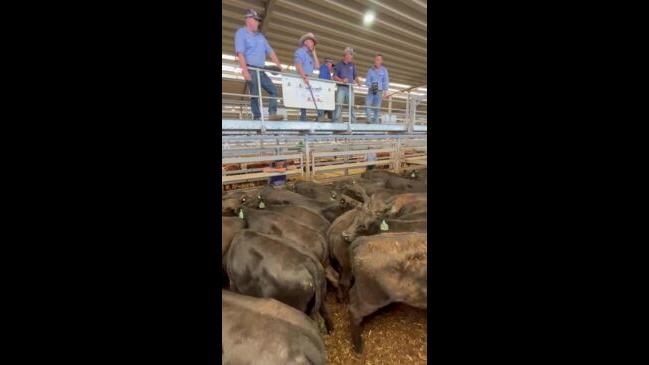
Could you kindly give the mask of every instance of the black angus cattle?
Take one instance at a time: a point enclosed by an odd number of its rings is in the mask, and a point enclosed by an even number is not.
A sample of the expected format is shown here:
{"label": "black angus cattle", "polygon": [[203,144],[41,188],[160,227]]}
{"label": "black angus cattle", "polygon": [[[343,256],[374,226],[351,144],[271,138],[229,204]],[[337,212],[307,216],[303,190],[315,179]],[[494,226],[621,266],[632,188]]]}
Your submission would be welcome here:
{"label": "black angus cattle", "polygon": [[318,231],[300,223],[290,216],[273,211],[269,211],[265,209],[253,209],[243,208],[244,216],[247,223],[247,228],[254,231],[293,241],[297,245],[304,249],[314,254],[325,267],[329,256],[327,243],[325,237]]}
{"label": "black angus cattle", "polygon": [[[237,217],[231,217],[222,217],[222,258],[224,257],[229,247],[232,240],[237,233],[245,228],[245,221]],[[228,280],[226,271],[224,266],[222,266],[222,286],[227,286]]]}
{"label": "black angus cattle", "polygon": [[292,191],[321,202],[328,203],[334,201],[338,201],[340,192],[333,186],[326,186],[318,183],[307,181],[299,181],[289,187]]}
{"label": "black angus cattle", "polygon": [[410,215],[426,213],[427,211],[427,193],[404,193],[406,194],[401,194],[390,197],[385,201],[388,208],[386,211],[387,217],[395,218]]}
{"label": "black angus cattle", "polygon": [[318,231],[322,234],[325,235],[331,223],[325,218],[322,215],[300,206],[290,205],[276,205],[270,204],[265,208],[269,211],[276,212],[291,217],[296,222],[307,226]]}
{"label": "black angus cattle", "polygon": [[[348,293],[354,278],[352,272],[348,247],[359,236],[367,236],[382,233],[382,229],[392,232],[427,232],[427,218],[411,219],[392,218],[388,214],[391,210],[391,206],[384,203],[374,195],[369,198],[361,186],[354,185],[348,188],[354,190],[358,195],[362,196],[363,202],[361,206],[343,214],[333,222],[327,234],[332,267],[339,272],[339,278],[337,290],[337,297],[339,301],[347,301]],[[412,202],[418,199],[426,199],[420,194],[401,194],[410,195],[401,199],[394,199],[390,202]],[[397,212],[403,211],[400,207]],[[385,226],[381,227],[385,220]],[[412,204],[420,207],[422,205]]]}
{"label": "black angus cattle", "polygon": [[400,190],[406,192],[427,192],[427,186],[424,181],[419,181],[411,179],[408,179],[398,176],[395,177],[391,177],[386,180],[385,187],[389,189]]}
{"label": "black angus cattle", "polygon": [[398,174],[383,170],[372,170],[362,174],[361,176],[366,179],[382,184],[384,188],[406,192],[427,192],[427,186],[425,182],[410,178],[404,178]]}
{"label": "black angus cattle", "polygon": [[231,217],[227,216],[222,218],[222,257],[224,256],[233,238],[237,233],[245,228],[245,221],[237,217]]}
{"label": "black angus cattle", "polygon": [[256,191],[238,191],[234,192],[230,192],[223,196],[222,197],[222,216],[235,216],[237,215],[242,204],[243,204],[249,199],[256,196]]}
{"label": "black angus cattle", "polygon": [[324,269],[316,256],[291,241],[245,229],[238,233],[234,238],[224,260],[230,285],[230,289],[235,292],[256,297],[276,299],[306,313],[315,320],[318,312],[323,318],[328,331],[333,328],[332,320],[324,302],[324,298],[326,294],[326,283]]}
{"label": "black angus cattle", "polygon": [[304,313],[273,299],[256,298],[222,290],[222,364],[227,365],[255,364],[274,365],[284,365],[288,364],[303,365],[324,365],[326,360],[325,347],[316,325]]}
{"label": "black angus cattle", "polygon": [[330,222],[343,213],[352,207],[343,199],[337,201],[321,202],[316,200],[288,190],[282,189],[275,189],[271,187],[265,187],[259,191],[256,197],[252,199],[250,204],[257,206],[261,200],[266,204],[301,206],[323,216]]}
{"label": "black angus cattle", "polygon": [[379,227],[379,214],[370,209],[372,202],[371,198],[365,196],[364,202],[359,206],[351,210],[344,213],[333,222],[327,233],[327,238],[329,246],[329,252],[331,260],[331,266],[339,272],[339,277],[337,291],[337,298],[340,302],[346,300],[347,293],[351,284],[352,277],[348,249],[349,245],[357,235],[361,235],[374,230],[374,226]]}
{"label": "black angus cattle", "polygon": [[354,282],[349,294],[350,300],[349,310],[350,314],[352,341],[354,349],[358,354],[362,351],[361,324],[364,317],[393,302],[401,302],[417,308],[426,308],[427,302],[427,239],[425,233],[386,233],[378,235],[358,237],[349,247],[354,277]]}

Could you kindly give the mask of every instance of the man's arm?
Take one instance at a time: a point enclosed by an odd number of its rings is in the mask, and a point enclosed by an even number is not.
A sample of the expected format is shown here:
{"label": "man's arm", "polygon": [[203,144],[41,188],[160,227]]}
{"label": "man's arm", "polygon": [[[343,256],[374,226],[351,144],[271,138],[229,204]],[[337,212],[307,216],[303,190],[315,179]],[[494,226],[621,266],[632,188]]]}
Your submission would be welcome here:
{"label": "man's arm", "polygon": [[316,51],[316,47],[314,44],[313,52],[313,56],[315,64],[315,69],[319,69],[320,67],[320,65],[318,57]]}
{"label": "man's arm", "polygon": [[360,79],[359,75],[358,77],[356,66],[354,64],[353,71],[353,77],[356,82],[358,86],[362,86]]}
{"label": "man's arm", "polygon": [[297,71],[299,75],[300,75],[307,85],[309,85],[309,83],[308,76],[304,73],[303,68],[301,63],[297,62],[296,61],[295,66]]}
{"label": "man's arm", "polygon": [[271,61],[275,63],[279,69],[283,71],[281,64],[276,54],[272,48],[270,46],[266,38],[264,36],[265,48],[265,53],[270,57]]}
{"label": "man's arm", "polygon": [[387,98],[388,94],[389,84],[389,74],[387,69],[385,69],[385,79],[384,92],[383,97],[386,98]]}
{"label": "man's arm", "polygon": [[237,56],[238,61],[241,68],[243,77],[246,81],[250,81],[251,77],[247,67],[247,63],[245,57],[243,53],[245,50],[245,39],[239,30],[235,35],[235,53]]}
{"label": "man's arm", "polygon": [[337,66],[339,65],[335,64],[333,68],[332,79],[335,81],[342,82],[342,79],[337,76],[337,70],[338,72]]}
{"label": "man's arm", "polygon": [[246,81],[250,81],[251,77],[249,71],[247,67],[247,63],[245,57],[242,52],[237,52],[237,58],[242,71],[243,76]]}
{"label": "man's arm", "polygon": [[334,66],[334,70],[333,79],[336,81],[345,83],[346,81],[347,83],[346,79],[342,78],[337,76],[339,69],[339,64],[336,64],[336,66]]}
{"label": "man's arm", "polygon": [[280,69],[281,70],[283,71],[283,69],[279,60],[275,52],[273,51],[271,51],[270,55],[271,61],[275,63]]}

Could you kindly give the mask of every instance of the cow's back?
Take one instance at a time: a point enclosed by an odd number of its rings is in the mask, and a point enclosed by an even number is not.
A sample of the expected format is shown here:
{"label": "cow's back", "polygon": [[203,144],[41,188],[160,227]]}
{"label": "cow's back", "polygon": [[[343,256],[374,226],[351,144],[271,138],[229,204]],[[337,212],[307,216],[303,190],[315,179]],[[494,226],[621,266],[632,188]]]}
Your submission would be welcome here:
{"label": "cow's back", "polygon": [[291,307],[272,299],[264,299],[241,295],[223,290],[222,295],[222,364],[234,365],[239,364],[254,364],[258,363],[270,365],[299,364],[325,364],[325,351],[324,344],[314,323],[303,313]]}
{"label": "cow's back", "polygon": [[237,233],[245,228],[245,222],[241,219],[237,217],[222,217],[222,257],[224,256],[233,238]]}
{"label": "cow's back", "polygon": [[384,292],[379,295],[387,295],[395,301],[400,301],[419,308],[426,308],[427,288],[427,235],[423,233],[403,232],[405,233],[385,233],[378,235],[357,237],[349,247],[352,264],[353,275],[364,275],[365,279],[369,279],[375,282],[375,286]]}
{"label": "cow's back", "polygon": [[330,226],[330,222],[320,214],[317,213],[311,210],[300,206],[286,205],[269,205],[267,209],[274,212],[280,213],[293,218],[298,222],[318,231],[325,235]]}

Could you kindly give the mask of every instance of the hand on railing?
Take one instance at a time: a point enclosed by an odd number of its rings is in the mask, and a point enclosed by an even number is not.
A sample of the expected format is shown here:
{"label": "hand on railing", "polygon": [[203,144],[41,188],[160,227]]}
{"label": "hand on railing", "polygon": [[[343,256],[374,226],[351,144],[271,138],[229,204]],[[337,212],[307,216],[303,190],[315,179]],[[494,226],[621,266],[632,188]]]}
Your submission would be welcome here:
{"label": "hand on railing", "polygon": [[248,69],[243,69],[242,72],[242,74],[244,78],[244,80],[249,81],[251,81],[251,77],[249,72]]}

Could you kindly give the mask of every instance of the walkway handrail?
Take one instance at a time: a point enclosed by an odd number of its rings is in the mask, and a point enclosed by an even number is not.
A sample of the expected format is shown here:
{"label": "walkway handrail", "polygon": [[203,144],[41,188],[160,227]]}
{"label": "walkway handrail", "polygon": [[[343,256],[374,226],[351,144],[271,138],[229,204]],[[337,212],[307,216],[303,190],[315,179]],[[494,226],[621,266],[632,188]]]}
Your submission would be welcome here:
{"label": "walkway handrail", "polygon": [[[342,114],[342,107],[347,105],[348,131],[351,132],[352,112],[358,108],[365,108],[365,110],[388,110],[389,120],[392,120],[393,111],[404,111],[406,116],[406,122],[409,126],[409,132],[412,132],[412,126],[416,120],[416,105],[421,99],[417,100],[412,98],[409,93],[406,102],[406,109],[396,109],[392,108],[392,95],[399,93],[403,93],[422,86],[417,86],[404,90],[400,90],[387,95],[388,107],[384,108],[380,106],[355,105],[355,101],[353,83],[346,83],[333,80],[319,78],[313,75],[308,78],[321,82],[326,82],[349,87],[349,101],[347,104],[343,103],[335,103],[336,107],[340,106]],[[260,114],[261,130],[263,134],[266,130],[265,119],[263,111],[263,99],[266,98],[270,100],[283,100],[283,97],[271,96],[264,96],[262,92],[260,72],[269,72],[275,75],[281,75],[301,79],[302,77],[295,72],[289,72],[272,70],[262,67],[248,66],[247,69],[257,73],[257,95],[245,94],[223,93],[222,96],[232,96],[244,98],[253,98],[258,97],[258,102]],[[382,96],[382,101],[385,100]]]}

